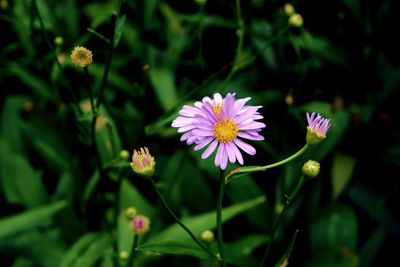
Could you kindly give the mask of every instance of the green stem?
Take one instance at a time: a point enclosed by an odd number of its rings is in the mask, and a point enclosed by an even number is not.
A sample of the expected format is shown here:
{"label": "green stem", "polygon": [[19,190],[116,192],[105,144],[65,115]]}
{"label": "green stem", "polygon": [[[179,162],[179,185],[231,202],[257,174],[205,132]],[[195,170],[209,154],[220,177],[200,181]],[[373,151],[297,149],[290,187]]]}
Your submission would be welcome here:
{"label": "green stem", "polygon": [[164,198],[160,192],[157,188],[155,183],[154,180],[151,180],[154,189],[158,198],[164,207],[170,214],[175,220],[177,224],[181,226],[189,235],[197,245],[198,245],[206,252],[211,256],[215,258],[217,258],[217,256],[208,248],[202,243],[196,237],[190,229],[178,218],[169,206]]}
{"label": "green stem", "polygon": [[109,40],[110,40],[109,44],[109,49],[108,56],[105,67],[100,87],[99,92],[98,98],[96,104],[96,108],[97,110],[103,101],[104,96],[104,92],[108,78],[109,73],[111,65],[114,49],[114,40],[115,30],[117,18],[117,13],[113,12],[111,18],[111,29],[110,36]]}
{"label": "green stem", "polygon": [[283,165],[297,158],[303,154],[304,152],[308,150],[309,146],[309,145],[305,144],[301,149],[294,154],[289,157],[275,163],[263,166],[248,166],[240,167],[230,172],[225,178],[225,182],[228,183],[233,175],[248,173],[252,172],[263,171],[282,165]]}
{"label": "green stem", "polygon": [[305,179],[304,175],[302,175],[299,180],[296,186],[290,194],[289,196],[285,195],[287,199],[285,204],[281,212],[276,220],[274,224],[270,235],[270,239],[268,243],[260,264],[260,267],[264,266],[266,260],[268,256],[273,242],[279,226],[281,223],[282,219],[286,213],[287,209],[290,204],[292,200],[294,200],[304,184],[305,180]]}
{"label": "green stem", "polygon": [[134,235],[131,251],[127,265],[129,267],[133,267],[134,265],[135,254],[135,250],[137,246],[138,242],[138,238],[139,239],[137,234],[135,232]]}
{"label": "green stem", "polygon": [[223,198],[225,187],[225,179],[224,170],[220,169],[220,186],[218,198],[217,203],[216,217],[217,223],[217,240],[218,248],[220,259],[220,265],[223,267],[227,266],[226,265],[223,246],[222,225],[222,206]]}

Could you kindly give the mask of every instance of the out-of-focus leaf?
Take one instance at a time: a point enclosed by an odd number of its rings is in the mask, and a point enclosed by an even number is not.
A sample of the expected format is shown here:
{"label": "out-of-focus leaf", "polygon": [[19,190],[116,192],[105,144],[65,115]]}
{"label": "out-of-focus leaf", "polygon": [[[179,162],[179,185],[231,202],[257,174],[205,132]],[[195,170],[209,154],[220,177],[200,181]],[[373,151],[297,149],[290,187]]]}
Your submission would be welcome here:
{"label": "out-of-focus leaf", "polygon": [[110,20],[112,13],[117,10],[118,5],[118,1],[116,0],[112,0],[101,3],[95,3],[87,4],[83,9],[87,16],[91,18],[92,22],[91,23],[91,27],[94,28]]}
{"label": "out-of-focus leaf", "polygon": [[347,5],[349,9],[352,13],[355,18],[358,19],[359,17],[360,5],[360,1],[358,0],[341,0],[343,3]]}
{"label": "out-of-focus leaf", "polygon": [[5,154],[0,149],[0,164],[1,182],[6,200],[10,203],[17,204],[22,204],[28,207],[33,207],[38,206],[46,202],[47,198],[47,193],[42,181],[42,176],[40,172],[34,170],[26,158],[18,154]]}
{"label": "out-of-focus leaf", "polygon": [[150,81],[153,87],[158,100],[165,111],[169,110],[174,107],[174,105],[178,102],[178,98],[176,90],[174,73],[170,70],[165,68],[157,68],[153,67],[147,72],[149,76]]}
{"label": "out-of-focus leaf", "polygon": [[351,178],[356,161],[354,157],[341,153],[336,153],[333,160],[331,177],[332,189],[332,199],[336,199],[345,188]]}
{"label": "out-of-focus leaf", "polygon": [[60,263],[60,267],[67,267],[72,266],[75,261],[79,260],[80,255],[82,255],[88,248],[92,243],[96,242],[96,241],[100,236],[100,234],[96,233],[87,233],[78,239],[69,249],[65,254],[62,259]]}
{"label": "out-of-focus leaf", "polygon": [[126,15],[125,15],[118,17],[118,19],[115,27],[114,44],[114,48],[115,46],[116,48],[119,43],[121,37],[124,30],[124,26],[126,18]]}
{"label": "out-of-focus leaf", "polygon": [[[265,47],[266,43],[272,38],[273,38],[273,26],[269,23],[265,21],[260,21],[258,22],[252,24],[252,25],[254,32],[255,35],[259,35],[259,37],[255,36],[252,40],[266,63],[269,67],[276,71],[277,69],[277,62],[275,52],[274,54],[271,46]],[[262,51],[260,50],[263,49]]]}
{"label": "out-of-focus leaf", "polygon": [[37,139],[33,140],[33,142],[35,148],[39,155],[41,155],[43,159],[47,162],[48,165],[53,166],[49,168],[55,169],[60,172],[67,171],[69,168],[68,163],[65,157],[64,158],[65,155],[60,153],[56,150],[54,146],[52,146],[48,143],[43,140]]}
{"label": "out-of-focus leaf", "polygon": [[[185,225],[198,237],[202,232],[206,230],[213,229],[216,227],[215,212],[213,211],[198,215],[184,218],[182,220]],[[253,208],[265,202],[266,198],[263,196],[250,200],[235,204],[229,207],[223,208],[222,213],[222,222],[228,221],[235,216]],[[149,240],[153,241],[167,239],[184,242],[190,240],[190,236],[185,233],[183,229],[177,224],[174,224],[169,227],[157,235],[152,236]]]}
{"label": "out-of-focus leaf", "polygon": [[67,253],[61,263],[62,265],[59,267],[89,267],[94,265],[104,254],[107,249],[111,244],[111,239],[109,234],[103,233],[95,234],[95,236],[85,236],[80,239]]}
{"label": "out-of-focus leaf", "polygon": [[343,248],[354,250],[357,240],[357,218],[353,210],[346,206],[338,204],[333,204],[321,210],[310,224],[310,240],[312,251],[316,254],[328,251],[336,252]]}
{"label": "out-of-focus leaf", "polygon": [[141,251],[148,251],[157,253],[168,254],[180,255],[191,256],[202,259],[206,260],[210,260],[215,259],[199,247],[191,244],[187,244],[179,241],[171,240],[165,239],[167,240],[163,240],[152,242],[146,243],[136,248],[136,250]]}
{"label": "out-of-focus leaf", "polygon": [[54,96],[52,92],[45,82],[38,76],[34,75],[24,68],[17,65],[11,65],[8,70],[9,71],[11,75],[13,75],[17,77],[34,93],[42,98],[47,99],[45,100],[50,100],[54,99]]}
{"label": "out-of-focus leaf", "polygon": [[30,58],[34,55],[35,51],[34,45],[31,39],[29,23],[30,11],[30,7],[31,5],[27,2],[23,0],[14,0],[13,3],[13,10],[15,15],[15,19],[13,19],[13,27],[17,34],[24,50],[26,55]]}
{"label": "out-of-focus leaf", "polygon": [[87,202],[92,195],[95,190],[98,183],[100,179],[100,174],[98,170],[96,170],[92,175],[89,180],[89,181],[86,186],[84,192],[84,198]]}
{"label": "out-of-focus leaf", "polygon": [[252,257],[251,256],[252,252],[258,247],[265,243],[269,238],[264,235],[248,235],[239,240],[232,242],[224,242],[224,248],[227,262],[233,265],[240,266],[259,266],[259,262]]}
{"label": "out-of-focus leaf", "polygon": [[67,203],[66,201],[60,201],[48,205],[34,208],[19,214],[6,217],[0,220],[0,240],[15,234],[38,226],[44,224],[46,224],[51,217],[65,207],[66,207]]}
{"label": "out-of-focus leaf", "polygon": [[379,251],[379,249],[385,239],[387,233],[383,227],[380,227],[372,233],[372,234],[366,242],[361,250],[360,254],[361,264],[360,266],[366,267],[371,266],[373,260],[376,256]]}

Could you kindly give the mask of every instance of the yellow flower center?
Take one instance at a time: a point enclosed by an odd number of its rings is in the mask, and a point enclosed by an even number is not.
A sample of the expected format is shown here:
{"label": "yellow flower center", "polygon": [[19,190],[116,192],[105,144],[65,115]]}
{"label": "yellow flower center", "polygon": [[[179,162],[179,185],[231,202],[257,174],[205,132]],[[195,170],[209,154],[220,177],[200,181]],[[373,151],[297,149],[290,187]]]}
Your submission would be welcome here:
{"label": "yellow flower center", "polygon": [[233,141],[236,137],[238,132],[238,128],[236,124],[231,120],[221,120],[214,125],[214,130],[213,128],[215,138],[220,142],[226,143],[229,142]]}
{"label": "yellow flower center", "polygon": [[214,104],[212,105],[213,109],[214,112],[217,117],[219,117],[221,109],[223,108],[223,104],[221,103],[217,104]]}

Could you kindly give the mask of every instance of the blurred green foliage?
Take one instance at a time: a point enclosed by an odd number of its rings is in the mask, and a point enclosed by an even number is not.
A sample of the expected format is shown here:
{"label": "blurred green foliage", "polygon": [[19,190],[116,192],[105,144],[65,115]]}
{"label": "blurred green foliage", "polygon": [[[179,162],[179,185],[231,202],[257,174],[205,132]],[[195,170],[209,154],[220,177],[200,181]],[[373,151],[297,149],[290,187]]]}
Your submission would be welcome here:
{"label": "blurred green foliage", "polygon": [[[248,1],[200,1],[150,0],[144,1],[0,0],[1,49],[0,54],[1,119],[0,131],[0,260],[3,266],[22,267],[125,266],[125,262],[117,257],[121,251],[131,252],[133,235],[124,216],[124,209],[131,206],[151,219],[151,231],[139,240],[134,266],[214,266],[212,261],[171,218],[156,199],[150,183],[135,176],[129,168],[129,160],[119,158],[119,151],[148,146],[156,161],[157,186],[175,211],[197,235],[206,230],[214,230],[218,171],[212,159],[202,160],[199,153],[179,141],[179,135],[169,125],[183,104],[190,104],[216,92],[235,92],[239,98],[250,96],[252,105],[261,105],[267,128],[263,131],[266,141],[254,143],[258,155],[244,158],[247,165],[265,165],[289,156],[304,145],[306,126],[305,112],[319,112],[333,121],[327,139],[298,159],[280,168],[243,176],[227,184],[223,213],[225,248],[229,266],[259,266],[266,244],[271,241],[270,231],[287,194],[293,189],[301,173],[301,166],[308,158],[321,162],[321,174],[306,183],[279,226],[266,266],[285,266],[287,257],[292,266],[380,266],[396,256],[388,252],[400,240],[399,194],[400,140],[398,100],[400,96],[400,59],[397,22],[400,5],[395,0],[373,1],[346,0],[324,1],[288,1],[304,19],[302,27],[290,27],[284,9],[285,1],[252,0]],[[90,83],[96,97],[101,93],[104,79],[104,95],[94,124],[88,91],[88,77],[70,61],[70,53],[76,45],[85,46],[93,52],[94,63],[89,66]],[[95,147],[90,133],[95,128]],[[106,73],[111,54],[110,72]]]}

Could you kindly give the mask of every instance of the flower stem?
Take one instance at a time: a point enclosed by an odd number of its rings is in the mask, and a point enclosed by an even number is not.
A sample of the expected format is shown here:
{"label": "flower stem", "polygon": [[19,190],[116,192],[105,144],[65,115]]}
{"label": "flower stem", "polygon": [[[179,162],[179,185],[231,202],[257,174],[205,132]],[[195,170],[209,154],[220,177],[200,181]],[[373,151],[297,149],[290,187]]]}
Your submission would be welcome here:
{"label": "flower stem", "polygon": [[206,252],[211,256],[217,259],[217,255],[214,253],[202,243],[196,237],[190,229],[178,218],[169,206],[168,204],[160,192],[157,188],[155,183],[153,179],[151,181],[154,189],[158,198],[162,204],[167,210],[170,214],[175,220],[177,224],[181,226],[189,235],[197,245],[198,245]]}
{"label": "flower stem", "polygon": [[297,158],[307,151],[309,147],[309,145],[305,144],[301,149],[294,154],[278,162],[263,166],[246,166],[237,168],[232,171],[227,175],[225,177],[225,183],[229,182],[232,176],[240,174],[250,173],[251,172],[264,171],[278,166],[283,165]]}
{"label": "flower stem", "polygon": [[227,266],[226,265],[223,246],[222,225],[222,206],[223,198],[225,187],[225,179],[224,170],[220,169],[220,188],[217,203],[216,217],[217,221],[217,240],[218,248],[220,259],[220,265],[223,267]]}
{"label": "flower stem", "polygon": [[268,243],[260,264],[260,267],[264,266],[266,260],[269,254],[271,248],[272,242],[273,242],[279,226],[282,220],[282,219],[286,213],[287,209],[291,202],[296,197],[303,185],[305,181],[305,179],[304,175],[302,175],[299,180],[296,186],[290,194],[291,195],[284,195],[287,199],[285,204],[281,212],[276,220],[274,224],[270,235],[270,239]]}
{"label": "flower stem", "polygon": [[139,239],[137,234],[135,232],[134,234],[133,241],[131,251],[127,265],[129,267],[133,267],[134,265],[135,254],[135,250],[137,246],[138,242],[138,238]]}

